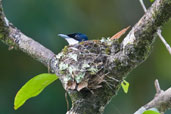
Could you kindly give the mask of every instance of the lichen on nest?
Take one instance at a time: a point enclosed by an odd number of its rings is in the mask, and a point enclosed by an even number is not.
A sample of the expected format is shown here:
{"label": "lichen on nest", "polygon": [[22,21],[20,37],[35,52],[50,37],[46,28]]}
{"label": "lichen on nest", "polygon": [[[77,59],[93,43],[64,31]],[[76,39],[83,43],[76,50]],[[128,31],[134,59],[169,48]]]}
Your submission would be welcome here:
{"label": "lichen on nest", "polygon": [[111,52],[114,53],[118,52],[120,48],[120,44],[119,44],[118,40],[114,40],[104,39],[104,38],[100,41],[94,40],[82,42],[79,44],[68,46],[63,49],[61,53],[60,53],[56,56],[57,60],[56,65],[58,68],[57,74],[59,75],[65,89],[68,90],[75,90],[79,91],[83,89],[83,88],[87,88],[91,90],[94,89],[101,87],[101,83],[104,82],[104,78],[108,72],[106,68],[105,68],[107,61],[107,57],[110,56]]}

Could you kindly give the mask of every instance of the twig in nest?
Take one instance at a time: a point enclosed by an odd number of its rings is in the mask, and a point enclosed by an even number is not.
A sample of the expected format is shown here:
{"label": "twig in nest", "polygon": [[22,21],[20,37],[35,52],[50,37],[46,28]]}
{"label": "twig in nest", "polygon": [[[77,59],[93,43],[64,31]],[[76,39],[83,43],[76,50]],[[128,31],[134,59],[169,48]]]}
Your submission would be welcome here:
{"label": "twig in nest", "polygon": [[110,38],[112,40],[120,38],[130,27],[131,26],[129,26],[125,28],[120,31],[114,35]]}
{"label": "twig in nest", "polygon": [[69,106],[68,95],[66,91],[65,93],[65,98],[67,105],[67,111],[69,111]]}

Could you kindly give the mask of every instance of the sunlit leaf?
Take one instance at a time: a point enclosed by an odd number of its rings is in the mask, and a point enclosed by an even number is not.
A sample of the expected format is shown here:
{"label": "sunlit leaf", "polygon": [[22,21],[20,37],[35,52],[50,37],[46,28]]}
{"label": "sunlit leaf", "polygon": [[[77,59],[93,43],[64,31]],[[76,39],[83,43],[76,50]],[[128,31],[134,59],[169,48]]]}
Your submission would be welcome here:
{"label": "sunlit leaf", "polygon": [[150,0],[150,2],[154,2],[156,0]]}
{"label": "sunlit leaf", "polygon": [[121,84],[122,87],[125,93],[128,93],[129,85],[129,83],[125,80],[123,80]]}
{"label": "sunlit leaf", "polygon": [[14,109],[16,110],[24,104],[27,100],[40,94],[43,90],[43,89],[53,82],[59,78],[54,74],[44,73],[42,74],[40,74],[36,76],[31,79],[26,83],[25,84],[17,93],[15,97],[14,104]]}
{"label": "sunlit leaf", "polygon": [[151,110],[146,110],[148,111],[143,112],[143,114],[161,114],[159,112]]}

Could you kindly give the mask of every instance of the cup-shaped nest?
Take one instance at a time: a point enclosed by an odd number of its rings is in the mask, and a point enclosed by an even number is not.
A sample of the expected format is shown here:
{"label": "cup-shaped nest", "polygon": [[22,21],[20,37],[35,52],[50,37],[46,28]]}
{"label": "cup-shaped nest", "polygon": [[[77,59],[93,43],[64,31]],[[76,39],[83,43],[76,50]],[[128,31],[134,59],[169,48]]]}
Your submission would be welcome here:
{"label": "cup-shaped nest", "polygon": [[102,82],[104,82],[107,75],[111,75],[107,67],[108,61],[108,57],[112,54],[116,53],[120,50],[120,45],[118,41],[116,40],[103,39],[100,41],[87,41],[79,43],[79,44],[67,46],[63,49],[61,53],[59,53],[56,57],[56,67],[58,67],[57,74],[60,78],[62,82],[65,89],[68,90],[70,89],[79,91],[85,88],[92,90],[92,89],[96,89],[101,87]]}

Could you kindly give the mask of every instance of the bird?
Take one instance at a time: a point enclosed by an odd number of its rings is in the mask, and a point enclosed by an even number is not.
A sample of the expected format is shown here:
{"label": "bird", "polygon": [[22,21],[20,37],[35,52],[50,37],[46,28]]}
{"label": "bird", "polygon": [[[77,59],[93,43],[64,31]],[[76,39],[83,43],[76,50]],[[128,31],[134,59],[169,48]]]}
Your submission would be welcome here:
{"label": "bird", "polygon": [[58,34],[58,36],[64,38],[68,43],[70,45],[78,44],[78,43],[83,41],[87,41],[88,39],[87,35],[86,35],[82,33],[74,33],[70,34]]}

